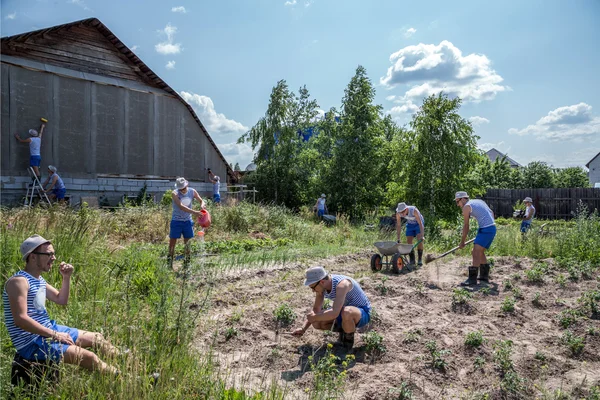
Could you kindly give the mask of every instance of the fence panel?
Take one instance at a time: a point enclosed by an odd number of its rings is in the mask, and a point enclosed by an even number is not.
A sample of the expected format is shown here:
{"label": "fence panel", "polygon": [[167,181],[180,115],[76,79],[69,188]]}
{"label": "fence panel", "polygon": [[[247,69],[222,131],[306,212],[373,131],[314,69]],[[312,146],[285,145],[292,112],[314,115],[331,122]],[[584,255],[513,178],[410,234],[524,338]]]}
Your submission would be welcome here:
{"label": "fence panel", "polygon": [[513,206],[517,201],[522,200],[526,197],[531,197],[536,210],[536,217],[546,219],[568,219],[573,218],[580,201],[587,205],[590,211],[596,210],[600,211],[600,188],[556,188],[552,189],[488,189],[483,198],[494,211],[497,216],[507,217],[511,217],[513,212]]}

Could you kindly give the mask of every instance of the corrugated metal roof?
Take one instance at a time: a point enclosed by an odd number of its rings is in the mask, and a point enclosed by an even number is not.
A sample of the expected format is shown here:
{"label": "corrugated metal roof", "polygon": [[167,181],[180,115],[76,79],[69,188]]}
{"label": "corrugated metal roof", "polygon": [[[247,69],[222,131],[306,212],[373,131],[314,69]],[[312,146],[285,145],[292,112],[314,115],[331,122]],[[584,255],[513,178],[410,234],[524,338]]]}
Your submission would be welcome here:
{"label": "corrugated metal roof", "polygon": [[56,32],[60,30],[74,26],[85,26],[92,27],[96,29],[111,42],[113,46],[123,54],[139,70],[138,74],[142,75],[148,82],[157,87],[174,96],[182,102],[188,109],[201,128],[204,133],[217,152],[219,156],[225,164],[229,175],[234,181],[237,180],[235,173],[222,154],[191,106],[180,95],[158,76],[97,18],[89,18],[64,24],[11,36],[1,38],[2,43],[14,41],[23,41],[32,36],[42,35],[51,32]]}

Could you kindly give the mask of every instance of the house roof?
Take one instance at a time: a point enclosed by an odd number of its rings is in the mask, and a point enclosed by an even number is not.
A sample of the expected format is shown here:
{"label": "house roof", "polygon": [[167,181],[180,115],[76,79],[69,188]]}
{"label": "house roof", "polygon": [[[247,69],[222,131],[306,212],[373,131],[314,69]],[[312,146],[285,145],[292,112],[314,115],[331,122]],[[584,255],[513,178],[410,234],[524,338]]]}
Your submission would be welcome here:
{"label": "house roof", "polygon": [[587,168],[589,169],[590,164],[597,158],[600,156],[600,152],[594,156],[586,165]]}
{"label": "house roof", "polygon": [[502,153],[494,148],[493,148],[486,152],[486,154],[489,159],[493,162],[498,158],[506,157],[506,160],[513,166],[515,166],[520,167],[521,165],[506,155]]}
{"label": "house roof", "polygon": [[185,105],[204,133],[226,166],[228,175],[236,181],[236,175],[231,167],[211,137],[191,106],[181,96],[156,74],[96,17],[64,24],[11,36],[1,38],[2,48],[12,42],[23,42],[33,36],[40,36],[57,32],[57,31],[74,27],[81,26],[94,28],[104,36],[122,55],[123,60],[130,63],[139,77],[148,84],[161,89],[175,97]]}

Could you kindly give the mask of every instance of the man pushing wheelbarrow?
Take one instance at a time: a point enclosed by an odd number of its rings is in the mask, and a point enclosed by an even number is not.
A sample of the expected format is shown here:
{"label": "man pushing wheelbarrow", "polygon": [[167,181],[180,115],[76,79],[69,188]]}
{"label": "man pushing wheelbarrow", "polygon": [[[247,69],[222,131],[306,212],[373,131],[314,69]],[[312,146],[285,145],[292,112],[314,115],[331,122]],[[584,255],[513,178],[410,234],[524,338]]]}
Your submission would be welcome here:
{"label": "man pushing wheelbarrow", "polygon": [[[422,215],[415,206],[408,206],[403,202],[397,204],[396,215],[396,220],[397,242],[401,243],[400,239],[402,227],[401,220],[402,218],[406,219],[406,236],[408,245],[412,245],[415,237],[420,241],[417,248],[418,254],[418,259],[417,266],[422,266],[423,245],[424,237],[424,219]],[[409,255],[409,269],[415,268],[415,256],[414,249],[411,249]]]}

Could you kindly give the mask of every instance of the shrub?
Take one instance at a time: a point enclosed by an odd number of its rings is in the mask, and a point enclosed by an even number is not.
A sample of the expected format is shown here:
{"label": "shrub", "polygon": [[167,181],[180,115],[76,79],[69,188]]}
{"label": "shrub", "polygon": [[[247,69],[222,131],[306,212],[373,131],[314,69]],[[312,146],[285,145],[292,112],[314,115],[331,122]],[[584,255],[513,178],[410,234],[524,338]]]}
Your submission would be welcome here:
{"label": "shrub", "polygon": [[283,304],[273,311],[274,317],[277,322],[285,326],[290,325],[297,317],[296,313],[293,310],[288,304]]}
{"label": "shrub", "polygon": [[600,300],[600,290],[590,290],[583,293],[577,301],[581,305],[582,311],[588,315],[592,318],[596,318],[600,317],[600,310],[599,306]]}

